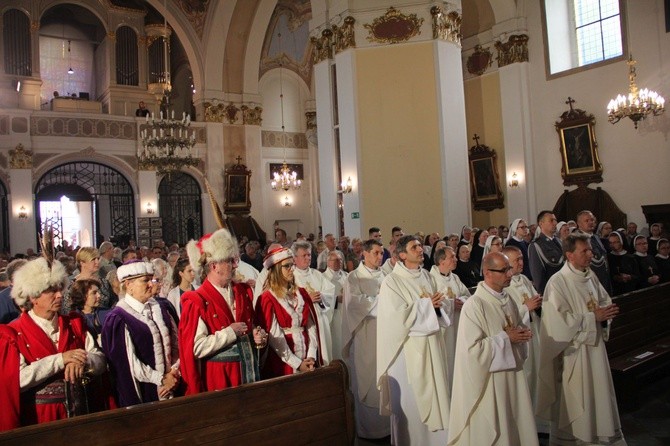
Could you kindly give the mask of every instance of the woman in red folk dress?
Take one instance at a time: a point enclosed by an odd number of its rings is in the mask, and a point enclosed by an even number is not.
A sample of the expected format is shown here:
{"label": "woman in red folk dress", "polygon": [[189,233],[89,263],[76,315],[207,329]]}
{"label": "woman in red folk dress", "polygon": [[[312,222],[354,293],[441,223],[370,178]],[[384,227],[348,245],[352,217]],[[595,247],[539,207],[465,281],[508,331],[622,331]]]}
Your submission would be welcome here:
{"label": "woman in red folk dress", "polygon": [[269,347],[267,357],[261,372],[262,378],[268,378],[313,370],[322,363],[318,350],[319,342],[319,335],[316,314],[312,301],[306,291],[295,284],[293,274],[294,269],[293,254],[289,249],[279,248],[268,253],[264,261],[264,266],[269,271],[263,292],[258,300],[256,312],[264,328],[269,334]]}

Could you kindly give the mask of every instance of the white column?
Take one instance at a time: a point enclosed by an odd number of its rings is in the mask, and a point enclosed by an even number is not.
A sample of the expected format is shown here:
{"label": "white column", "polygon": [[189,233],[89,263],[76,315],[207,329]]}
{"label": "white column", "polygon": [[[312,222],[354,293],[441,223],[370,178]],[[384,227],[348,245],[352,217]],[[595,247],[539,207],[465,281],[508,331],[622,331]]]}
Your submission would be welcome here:
{"label": "white column", "polygon": [[443,172],[441,185],[444,202],[443,233],[446,233],[471,222],[471,211],[468,160],[468,146],[466,128],[465,103],[463,84],[461,53],[460,47],[453,43],[436,40],[435,43],[439,118],[441,124],[440,132],[441,159]]}
{"label": "white column", "polygon": [[[352,238],[359,237],[364,233],[367,235],[361,227],[361,220],[360,216],[361,206],[359,183],[358,154],[360,149],[358,138],[358,125],[355,88],[355,50],[348,50],[335,56],[336,66],[340,139],[340,153],[342,181],[346,182],[350,176],[353,184],[353,189],[351,193],[343,195],[344,215],[344,233]],[[353,219],[351,214],[355,212],[359,214],[359,218]]]}
{"label": "white column", "polygon": [[[534,165],[531,134],[531,114],[529,92],[529,62],[522,62],[508,65],[498,69],[500,86],[503,128],[504,154],[506,172],[500,172],[502,185],[507,188],[507,201],[508,215],[511,220],[515,218],[527,218],[533,223],[538,211],[537,207],[532,173]],[[517,173],[520,185],[516,188],[510,188],[508,184],[513,171]],[[553,206],[553,203],[546,203],[543,207]]]}
{"label": "white column", "polygon": [[330,61],[326,60],[314,65],[316,107],[317,118],[319,182],[320,207],[322,230],[323,234],[331,233],[339,234],[339,223],[337,203],[337,186],[336,164],[333,107],[331,92],[331,74]]}
{"label": "white column", "polygon": [[[9,208],[10,216],[9,221],[10,243],[11,254],[21,253],[25,253],[28,248],[37,249],[35,211],[34,206],[35,202],[32,193],[32,169],[9,169],[11,192],[9,199]],[[23,206],[27,214],[27,218],[19,218],[19,213]]]}

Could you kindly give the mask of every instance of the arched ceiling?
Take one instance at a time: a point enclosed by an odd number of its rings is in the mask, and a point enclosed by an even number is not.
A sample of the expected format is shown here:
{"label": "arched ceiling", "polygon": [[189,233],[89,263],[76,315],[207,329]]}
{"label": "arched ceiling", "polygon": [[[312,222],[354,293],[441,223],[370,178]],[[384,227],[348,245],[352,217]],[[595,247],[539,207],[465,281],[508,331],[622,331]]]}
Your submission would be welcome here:
{"label": "arched ceiling", "polygon": [[461,31],[463,38],[471,37],[490,29],[495,25],[495,16],[489,0],[466,0],[462,2],[462,24]]}

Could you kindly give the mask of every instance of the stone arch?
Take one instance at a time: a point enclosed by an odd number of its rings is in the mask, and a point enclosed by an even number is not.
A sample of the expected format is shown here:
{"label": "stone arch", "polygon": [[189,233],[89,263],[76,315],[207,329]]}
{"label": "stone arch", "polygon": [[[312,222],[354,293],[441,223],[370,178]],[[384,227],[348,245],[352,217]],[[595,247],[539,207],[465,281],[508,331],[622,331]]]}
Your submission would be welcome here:
{"label": "stone arch", "polygon": [[266,31],[272,17],[277,1],[275,0],[263,0],[258,8],[249,33],[249,37],[245,51],[243,89],[245,93],[260,94],[258,73],[261,54]]}

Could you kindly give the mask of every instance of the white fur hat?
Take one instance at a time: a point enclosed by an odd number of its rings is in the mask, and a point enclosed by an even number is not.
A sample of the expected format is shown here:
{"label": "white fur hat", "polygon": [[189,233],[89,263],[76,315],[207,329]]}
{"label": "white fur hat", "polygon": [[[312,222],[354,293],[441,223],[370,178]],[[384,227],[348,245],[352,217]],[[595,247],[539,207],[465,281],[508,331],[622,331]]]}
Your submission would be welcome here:
{"label": "white fur hat", "polygon": [[139,260],[133,260],[135,261],[130,261],[117,268],[117,276],[120,282],[122,282],[127,279],[133,279],[144,276],[154,275],[153,264]]}
{"label": "white fur hat", "polygon": [[237,243],[228,230],[224,228],[203,236],[199,241],[191,240],[186,246],[190,264],[196,273],[201,270],[202,266],[210,262],[221,261],[232,257],[239,253]]}
{"label": "white fur hat", "polygon": [[41,257],[36,259],[29,261],[18,270],[14,275],[11,295],[18,306],[22,307],[30,297],[37,297],[43,292],[51,287],[65,288],[68,283],[68,276],[65,268],[61,262],[54,260],[50,268],[45,258]]}

